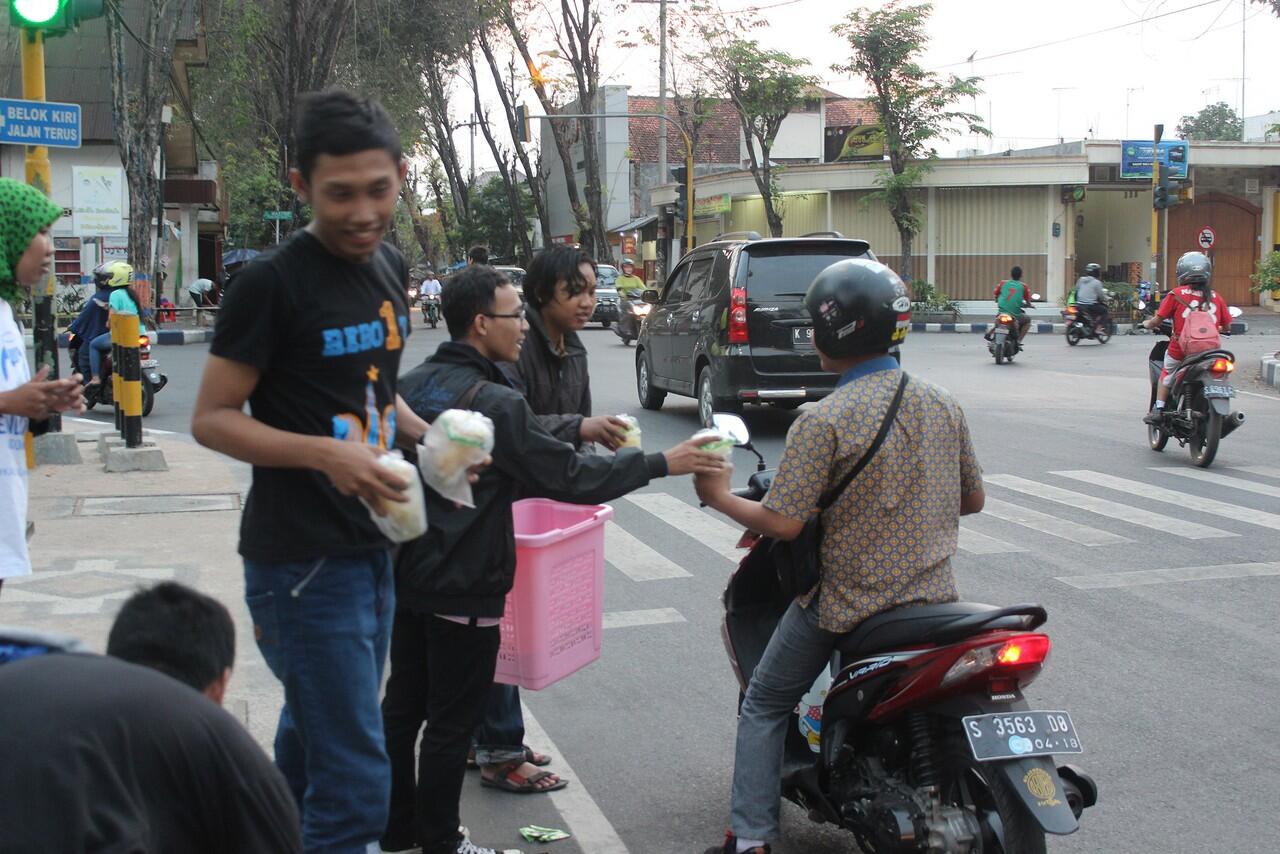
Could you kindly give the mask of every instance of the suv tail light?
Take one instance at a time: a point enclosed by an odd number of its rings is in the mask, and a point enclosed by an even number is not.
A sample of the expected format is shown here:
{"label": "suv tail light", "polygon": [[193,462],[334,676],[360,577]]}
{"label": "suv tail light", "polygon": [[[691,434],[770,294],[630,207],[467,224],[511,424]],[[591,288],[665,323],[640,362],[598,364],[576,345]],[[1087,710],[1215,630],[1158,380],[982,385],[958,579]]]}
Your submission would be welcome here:
{"label": "suv tail light", "polygon": [[[1050,638],[1046,635],[1037,633],[1014,636],[997,643],[972,648],[960,656],[945,674],[941,682],[942,687],[957,684],[973,678],[990,674],[1003,676],[1026,675],[1034,676],[1042,666],[1050,651]],[[1023,678],[1021,684],[1026,684],[1031,679]]]}
{"label": "suv tail light", "polygon": [[728,324],[728,343],[744,344],[749,342],[747,320],[746,289],[741,287],[733,287],[731,294],[731,301]]}

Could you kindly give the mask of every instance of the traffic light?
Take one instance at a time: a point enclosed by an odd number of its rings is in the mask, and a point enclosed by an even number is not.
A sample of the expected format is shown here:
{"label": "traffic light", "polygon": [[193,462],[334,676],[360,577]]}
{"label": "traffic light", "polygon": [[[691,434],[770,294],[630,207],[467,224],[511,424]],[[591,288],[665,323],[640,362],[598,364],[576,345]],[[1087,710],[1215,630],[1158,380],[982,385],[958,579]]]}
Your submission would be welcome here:
{"label": "traffic light", "polygon": [[677,183],[675,209],[675,217],[681,221],[687,221],[688,212],[687,173],[687,167],[681,166],[670,169],[672,178]]}
{"label": "traffic light", "polygon": [[527,106],[519,105],[515,109],[515,117],[517,137],[516,141],[520,143],[531,143],[531,123]]}
{"label": "traffic light", "polygon": [[104,14],[104,0],[9,0],[11,27],[44,31],[45,37],[55,37],[75,30],[82,21],[100,17]]}
{"label": "traffic light", "polygon": [[1164,210],[1176,204],[1176,196],[1172,202],[1170,198],[1170,182],[1164,170],[1160,170],[1158,180],[1153,189],[1153,208],[1156,210]]}

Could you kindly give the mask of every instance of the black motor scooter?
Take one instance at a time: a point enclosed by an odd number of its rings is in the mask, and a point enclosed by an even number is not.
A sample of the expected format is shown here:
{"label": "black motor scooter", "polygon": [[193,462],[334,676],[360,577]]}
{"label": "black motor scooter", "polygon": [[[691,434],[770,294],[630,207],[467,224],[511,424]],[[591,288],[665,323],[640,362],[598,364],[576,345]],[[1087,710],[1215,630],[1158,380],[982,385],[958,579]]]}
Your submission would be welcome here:
{"label": "black motor scooter", "polygon": [[651,310],[651,305],[633,297],[620,297],[619,306],[619,319],[612,327],[614,332],[622,341],[625,346],[638,339],[643,322]]}
{"label": "black motor scooter", "polygon": [[[151,358],[152,333],[144,329],[139,334],[139,352],[141,372],[142,416],[150,415],[154,407],[156,393],[163,389],[169,378],[160,371],[157,359]],[[103,354],[101,370],[102,382],[98,384],[89,384],[86,379],[84,390],[87,409],[92,409],[99,404],[106,406],[114,406],[114,395],[112,378],[114,369],[111,352]],[[68,333],[67,345],[69,360],[74,367],[79,365],[79,353],[82,346],[91,346],[82,337],[74,333]]]}

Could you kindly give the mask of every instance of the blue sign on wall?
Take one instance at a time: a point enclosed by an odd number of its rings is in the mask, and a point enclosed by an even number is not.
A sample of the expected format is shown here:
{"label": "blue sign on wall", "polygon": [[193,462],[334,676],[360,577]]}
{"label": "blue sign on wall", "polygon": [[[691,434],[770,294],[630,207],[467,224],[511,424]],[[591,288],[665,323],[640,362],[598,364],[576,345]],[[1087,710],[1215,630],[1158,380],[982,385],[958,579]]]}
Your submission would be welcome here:
{"label": "blue sign on wall", "polygon": [[[1157,148],[1153,141],[1126,140],[1121,142],[1121,179],[1144,179],[1148,181],[1152,180],[1152,164]],[[1158,155],[1162,173],[1171,179],[1185,180],[1188,176],[1189,162],[1189,142],[1182,140],[1160,141],[1158,148]]]}
{"label": "blue sign on wall", "polygon": [[81,106],[76,104],[8,99],[0,99],[0,144],[40,145],[63,148],[79,148],[81,144]]}

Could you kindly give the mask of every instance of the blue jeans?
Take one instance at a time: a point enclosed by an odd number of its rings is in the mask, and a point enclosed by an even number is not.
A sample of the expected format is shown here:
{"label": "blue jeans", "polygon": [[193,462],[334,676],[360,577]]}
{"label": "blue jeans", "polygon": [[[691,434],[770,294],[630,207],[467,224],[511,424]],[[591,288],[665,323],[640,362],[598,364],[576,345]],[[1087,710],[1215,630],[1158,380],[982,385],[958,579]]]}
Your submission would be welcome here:
{"label": "blue jeans", "polygon": [[386,825],[390,795],[390,767],[385,747],[379,697],[394,610],[393,572],[388,552],[376,551],[351,557],[333,557],[297,562],[245,562],[246,597],[258,646],[273,674],[282,682],[285,696],[274,744],[275,759],[300,807],[305,850],[311,854],[364,854],[369,843],[378,840]]}
{"label": "blue jeans", "polygon": [[103,354],[110,353],[112,344],[110,332],[106,332],[97,336],[89,342],[90,377],[99,376]]}
{"label": "blue jeans", "polygon": [[731,829],[737,838],[774,842],[780,837],[781,778],[786,732],[792,711],[827,664],[839,635],[818,628],[817,602],[806,610],[794,601],[783,616],[750,680],[740,711],[737,733],[732,794]]}
{"label": "blue jeans", "polygon": [[489,689],[484,719],[473,735],[476,746],[476,762],[480,765],[495,765],[524,759],[524,725],[518,687],[494,682]]}

